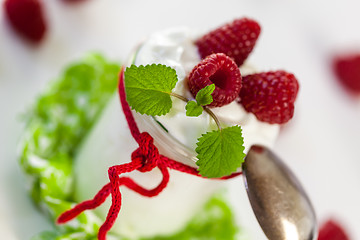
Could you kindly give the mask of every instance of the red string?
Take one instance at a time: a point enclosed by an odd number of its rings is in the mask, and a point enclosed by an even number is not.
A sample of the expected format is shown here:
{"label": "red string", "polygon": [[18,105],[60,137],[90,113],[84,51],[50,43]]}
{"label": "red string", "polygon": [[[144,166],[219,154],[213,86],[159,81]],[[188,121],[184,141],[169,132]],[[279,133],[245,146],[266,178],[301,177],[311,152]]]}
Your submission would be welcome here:
{"label": "red string", "polygon": [[[62,224],[67,222],[76,217],[84,211],[90,209],[94,209],[103,203],[111,193],[112,199],[112,203],[105,221],[98,231],[98,240],[105,240],[107,232],[111,229],[121,209],[121,197],[120,186],[125,186],[143,196],[150,197],[157,196],[167,185],[170,179],[168,168],[193,175],[202,177],[195,168],[176,161],[160,154],[153,142],[153,138],[146,132],[140,133],[139,129],[136,123],[130,108],[126,100],[124,82],[124,67],[122,67],[119,79],[119,92],[121,105],[130,130],[131,134],[140,147],[134,151],[131,156],[131,162],[120,165],[116,165],[109,168],[108,172],[109,182],[91,199],[78,204],[71,209],[61,214],[57,220],[57,224]],[[152,189],[148,189],[144,188],[128,177],[118,177],[124,173],[136,170],[143,172],[151,171],[157,166],[161,172],[163,177],[158,186]],[[221,178],[219,179],[228,179],[239,175],[242,173],[235,173]]]}

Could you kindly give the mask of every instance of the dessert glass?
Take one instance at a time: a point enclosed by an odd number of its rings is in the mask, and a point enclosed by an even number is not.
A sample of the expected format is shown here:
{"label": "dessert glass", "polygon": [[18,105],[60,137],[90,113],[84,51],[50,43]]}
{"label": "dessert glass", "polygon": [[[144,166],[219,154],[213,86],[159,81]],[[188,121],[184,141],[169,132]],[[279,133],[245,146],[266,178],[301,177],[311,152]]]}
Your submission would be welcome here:
{"label": "dessert glass", "polygon": [[[170,181],[168,185],[158,196],[151,198],[141,196],[125,188],[122,188],[123,204],[117,220],[111,231],[130,238],[150,237],[158,235],[170,235],[182,230],[192,218],[196,212],[208,201],[211,196],[225,187],[226,183],[222,180],[206,179],[175,171],[170,170]],[[107,169],[111,166],[129,162],[131,153],[138,147],[131,136],[119,102],[119,96],[114,96],[82,147],[77,157],[75,169],[77,173],[76,184],[76,201],[82,201],[92,198],[101,187],[108,182]],[[205,114],[200,118],[192,118],[186,117],[184,111],[185,104],[180,101],[173,100],[173,110],[166,116],[154,117],[133,113],[141,131],[148,131],[153,138],[161,154],[195,168],[196,157],[195,148],[196,139],[203,133],[214,128],[216,124]],[[136,65],[158,63],[169,65],[177,71],[179,82],[175,89],[180,94],[190,96],[184,83],[187,74],[197,63],[200,59],[192,42],[193,37],[188,28],[176,28],[154,34],[138,48],[130,62]],[[277,136],[278,126],[259,122],[253,115],[245,112],[240,105],[235,102],[228,106],[220,108],[214,110],[221,120],[229,125],[238,124],[242,126],[244,134],[246,151],[254,143],[270,146]],[[147,188],[154,188],[161,180],[161,172],[155,169],[148,173],[133,172],[129,174],[136,182]],[[95,211],[104,219],[110,204],[109,199],[106,204]],[[243,71],[250,70],[247,66]]]}

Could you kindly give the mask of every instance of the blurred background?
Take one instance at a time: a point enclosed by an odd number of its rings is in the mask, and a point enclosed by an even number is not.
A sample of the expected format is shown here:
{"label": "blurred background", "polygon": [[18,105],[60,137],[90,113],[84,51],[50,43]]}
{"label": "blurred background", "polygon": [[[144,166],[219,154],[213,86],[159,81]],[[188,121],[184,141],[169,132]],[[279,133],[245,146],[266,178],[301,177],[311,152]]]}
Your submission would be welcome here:
{"label": "blurred background", "polygon": [[[352,239],[360,239],[360,187],[360,98],[348,93],[337,80],[332,71],[332,59],[338,52],[349,51],[360,51],[360,13],[360,2],[353,0],[333,1],[319,0],[315,1],[305,0],[233,0],[229,1],[203,0],[192,1],[188,0],[177,1],[155,0],[150,1],[100,0],[67,1],[63,0],[43,0],[48,30],[42,42],[37,45],[30,44],[13,31],[5,18],[2,8],[0,12],[0,227],[1,239],[14,240],[28,239],[39,231],[51,229],[52,225],[33,205],[26,191],[26,179],[18,166],[17,146],[22,130],[21,114],[29,108],[38,94],[45,88],[48,82],[56,78],[67,63],[80,58],[89,51],[99,51],[112,60],[124,62],[136,45],[154,31],[176,26],[188,26],[203,33],[236,18],[246,16],[256,19],[262,27],[262,32],[255,48],[248,61],[264,71],[282,69],[292,72],[297,76],[301,86],[296,106],[294,119],[284,127],[274,149],[294,171],[304,185],[312,200],[320,222],[332,217],[340,222],[348,232]],[[4,0],[0,0],[1,6]]]}

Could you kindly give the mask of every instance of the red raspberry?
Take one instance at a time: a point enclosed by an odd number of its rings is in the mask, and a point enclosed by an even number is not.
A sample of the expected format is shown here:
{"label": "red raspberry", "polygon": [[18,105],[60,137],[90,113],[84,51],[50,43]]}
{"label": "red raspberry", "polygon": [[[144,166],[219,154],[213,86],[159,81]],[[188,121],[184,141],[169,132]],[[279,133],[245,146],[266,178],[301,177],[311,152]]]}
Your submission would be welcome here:
{"label": "red raspberry", "polygon": [[338,78],[344,85],[347,89],[355,93],[360,94],[360,53],[357,53],[357,54],[338,56],[334,59],[333,66],[335,73],[338,77]]}
{"label": "red raspberry", "polygon": [[203,88],[211,84],[215,84],[215,89],[213,93],[212,92],[213,102],[209,106],[215,107],[219,107],[227,104],[231,102],[237,98],[241,88],[241,84],[242,78],[239,69],[234,61],[229,57],[221,53],[212,54],[207,57],[200,62],[197,66],[195,66],[189,75],[188,80],[188,84],[190,91],[193,95],[195,97],[198,91]]}
{"label": "red raspberry", "polygon": [[349,238],[346,234],[345,232],[339,224],[332,220],[329,220],[321,226],[319,233],[318,240],[349,240]]}
{"label": "red raspberry", "polygon": [[241,103],[248,112],[252,112],[259,120],[273,124],[274,123],[280,124],[288,121],[293,117],[294,111],[294,102],[296,98],[299,87],[298,81],[293,74],[282,71],[277,71],[273,72],[266,72],[249,75],[243,77],[243,86],[240,92]]}
{"label": "red raspberry", "polygon": [[242,65],[242,64],[248,56],[252,50],[260,33],[261,28],[257,22],[253,20],[246,18],[242,18],[236,20],[217,29],[210,32],[199,39],[195,42],[198,48],[200,54],[202,58],[204,58],[209,55],[213,53],[223,53],[234,59],[238,66]]}
{"label": "red raspberry", "polygon": [[5,0],[4,4],[4,8],[7,16],[12,27],[21,35],[27,39],[35,43],[40,42],[44,36],[46,29],[46,24],[43,12],[42,2],[38,0]]}

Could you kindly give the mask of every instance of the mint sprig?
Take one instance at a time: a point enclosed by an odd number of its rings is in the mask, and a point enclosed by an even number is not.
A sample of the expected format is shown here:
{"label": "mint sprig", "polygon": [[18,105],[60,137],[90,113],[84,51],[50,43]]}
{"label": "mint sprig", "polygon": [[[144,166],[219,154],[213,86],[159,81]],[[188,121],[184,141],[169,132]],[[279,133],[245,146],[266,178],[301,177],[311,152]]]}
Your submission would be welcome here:
{"label": "mint sprig", "polygon": [[199,105],[204,106],[205,106],[213,102],[213,99],[211,94],[214,92],[215,88],[215,84],[210,84],[212,85],[209,85],[200,90],[199,91],[196,96],[196,100]]}
{"label": "mint sprig", "polygon": [[188,102],[185,107],[186,111],[186,116],[196,117],[202,114],[203,113],[203,109],[202,106],[197,103],[198,102],[192,101],[188,101]]}
{"label": "mint sprig", "polygon": [[225,176],[229,175],[237,170],[241,165],[245,156],[244,152],[242,132],[241,128],[238,126],[232,126],[203,134],[198,140],[197,145],[196,152],[198,153],[197,158],[199,159],[196,163],[199,167],[199,173],[203,176],[211,178],[216,178]]}
{"label": "mint sprig", "polygon": [[142,114],[145,114],[153,116],[158,116],[167,114],[172,107],[172,102],[170,95],[177,82],[177,78],[176,71],[173,69],[164,65],[158,64],[151,64],[153,65],[140,66],[138,67],[133,65],[125,70],[125,89],[128,102],[132,109]]}
{"label": "mint sprig", "polygon": [[212,85],[209,85],[200,90],[199,91],[196,96],[196,101],[188,101],[188,102],[185,108],[186,110],[186,115],[196,117],[202,114],[203,110],[203,107],[201,106],[205,106],[211,103],[212,103],[213,99],[211,94],[215,89],[215,84],[210,84]]}
{"label": "mint sprig", "polygon": [[182,96],[172,92],[178,80],[175,70],[164,65],[156,64],[136,67],[135,64],[125,70],[125,89],[128,102],[131,108],[140,113],[153,116],[158,115],[164,115],[168,113],[172,106],[171,96],[178,98],[188,103],[185,105],[186,115],[196,117],[202,114],[204,110],[213,118],[218,127],[217,131],[208,132],[204,134],[198,139],[196,151],[198,160],[197,164],[199,167],[199,173],[203,176],[211,178],[217,178],[229,175],[237,170],[241,165],[245,158],[242,133],[240,126],[235,126],[222,128],[219,121],[214,113],[206,106],[213,101],[212,94],[215,89],[215,83],[205,87],[198,92],[195,98],[196,101],[191,101]]}

